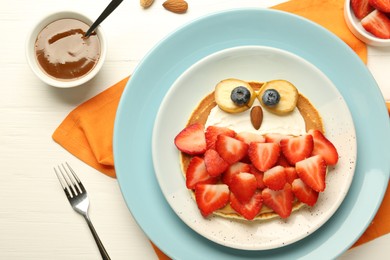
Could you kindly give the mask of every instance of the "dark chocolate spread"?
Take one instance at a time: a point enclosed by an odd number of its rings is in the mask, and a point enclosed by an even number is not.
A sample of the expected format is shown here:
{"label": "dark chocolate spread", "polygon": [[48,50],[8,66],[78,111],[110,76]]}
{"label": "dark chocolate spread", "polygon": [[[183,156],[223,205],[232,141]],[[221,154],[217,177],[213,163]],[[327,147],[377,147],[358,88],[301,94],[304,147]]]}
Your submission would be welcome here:
{"label": "dark chocolate spread", "polygon": [[94,68],[100,57],[100,42],[98,37],[95,33],[86,38],[84,36],[85,32],[88,30],[89,26],[83,22],[75,19],[60,19],[49,24],[39,33],[36,40],[35,49],[36,56],[39,64],[45,73],[54,78],[66,81],[78,79],[86,75]]}

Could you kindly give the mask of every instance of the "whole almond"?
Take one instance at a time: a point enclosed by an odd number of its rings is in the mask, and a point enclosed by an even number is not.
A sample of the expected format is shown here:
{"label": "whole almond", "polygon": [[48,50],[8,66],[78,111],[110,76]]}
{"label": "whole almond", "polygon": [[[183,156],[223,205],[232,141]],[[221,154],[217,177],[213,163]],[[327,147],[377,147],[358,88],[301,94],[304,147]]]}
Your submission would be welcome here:
{"label": "whole almond", "polygon": [[147,8],[151,6],[153,4],[154,0],[140,0],[140,4],[143,8]]}
{"label": "whole almond", "polygon": [[251,122],[254,128],[257,130],[259,129],[262,123],[263,117],[263,112],[261,107],[259,106],[254,106],[251,110],[250,114]]}
{"label": "whole almond", "polygon": [[186,1],[182,0],[167,0],[162,4],[164,8],[168,10],[169,11],[176,13],[184,13],[186,12],[188,8],[188,4]]}

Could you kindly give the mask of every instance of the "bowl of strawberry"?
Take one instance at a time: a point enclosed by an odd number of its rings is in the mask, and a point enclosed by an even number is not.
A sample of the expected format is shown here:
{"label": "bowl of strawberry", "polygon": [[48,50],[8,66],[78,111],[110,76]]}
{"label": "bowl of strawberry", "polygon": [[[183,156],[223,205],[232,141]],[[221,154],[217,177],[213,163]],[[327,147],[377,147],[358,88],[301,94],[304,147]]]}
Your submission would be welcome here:
{"label": "bowl of strawberry", "polygon": [[383,47],[390,46],[390,0],[345,0],[344,15],[347,26],[357,38],[369,45]]}

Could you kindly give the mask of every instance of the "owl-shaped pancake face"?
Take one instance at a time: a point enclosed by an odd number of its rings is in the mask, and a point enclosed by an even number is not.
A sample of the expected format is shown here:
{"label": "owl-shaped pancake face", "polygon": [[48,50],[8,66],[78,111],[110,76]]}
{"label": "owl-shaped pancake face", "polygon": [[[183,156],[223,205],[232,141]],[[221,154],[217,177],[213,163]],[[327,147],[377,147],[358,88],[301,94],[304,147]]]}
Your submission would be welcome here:
{"label": "owl-shaped pancake face", "polygon": [[237,132],[248,132],[260,134],[273,133],[277,133],[285,135],[300,135],[306,133],[305,121],[298,109],[296,108],[298,97],[298,92],[294,85],[287,81],[283,80],[275,80],[264,83],[250,83],[237,79],[227,79],[219,82],[215,88],[214,97],[217,104],[211,111],[206,122],[206,126],[213,125],[229,128]]}
{"label": "owl-shaped pancake face", "polygon": [[[326,163],[321,154],[330,156],[330,165],[336,165],[338,158],[337,151],[331,142],[325,141],[323,124],[320,114],[307,98],[297,91],[294,85],[285,80],[275,80],[262,83],[244,81],[230,78],[221,81],[216,85],[215,90],[204,97],[195,108],[188,121],[186,127],[175,138],[175,144],[181,152],[180,156],[182,171],[186,180],[186,186],[191,192],[202,215],[206,217],[211,214],[229,218],[244,220],[261,220],[279,217],[285,218],[308,202],[311,207],[317,201],[318,195],[325,187]],[[315,193],[310,192],[312,201],[310,203],[304,198],[299,198],[293,191],[304,187],[303,183],[312,187]],[[306,172],[302,170],[302,163],[312,170],[307,171],[310,180],[315,176],[315,186],[309,181],[304,182]],[[282,198],[276,207],[272,198]],[[215,205],[214,202],[219,202],[220,195],[224,197],[223,203]],[[271,95],[265,94],[271,89]],[[284,209],[281,213],[279,205]],[[320,145],[314,148],[319,141]]]}

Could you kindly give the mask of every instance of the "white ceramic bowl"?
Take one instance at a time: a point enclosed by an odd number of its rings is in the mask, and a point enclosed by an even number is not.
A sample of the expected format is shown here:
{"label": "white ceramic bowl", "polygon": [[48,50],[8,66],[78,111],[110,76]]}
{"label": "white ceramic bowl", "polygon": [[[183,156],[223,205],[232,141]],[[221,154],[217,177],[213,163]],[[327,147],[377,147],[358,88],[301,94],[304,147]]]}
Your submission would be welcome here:
{"label": "white ceramic bowl", "polygon": [[55,87],[64,88],[69,88],[82,85],[93,78],[101,69],[105,60],[106,52],[106,40],[104,35],[100,26],[95,30],[99,39],[100,43],[100,51],[101,51],[99,59],[93,69],[82,77],[74,80],[67,80],[67,81],[56,79],[47,75],[40,67],[36,58],[35,49],[35,43],[38,35],[44,27],[53,22],[60,19],[66,19],[66,18],[79,20],[89,25],[90,25],[94,22],[91,19],[82,14],[76,12],[70,11],[63,11],[54,13],[48,15],[39,21],[32,29],[30,34],[27,39],[26,44],[26,54],[27,60],[30,66],[33,71],[41,80],[47,84]]}
{"label": "white ceramic bowl", "polygon": [[372,34],[365,30],[361,24],[359,19],[355,17],[355,16],[352,9],[351,8],[350,0],[346,0],[345,2],[344,11],[344,16],[346,23],[348,27],[355,36],[362,41],[369,45],[376,46],[384,47],[386,46],[390,46],[390,39],[383,39],[376,37]]}

